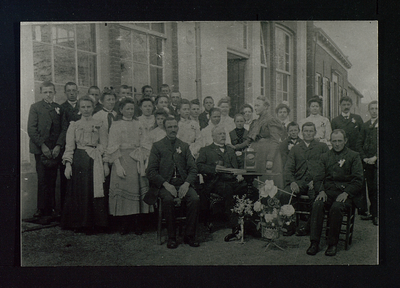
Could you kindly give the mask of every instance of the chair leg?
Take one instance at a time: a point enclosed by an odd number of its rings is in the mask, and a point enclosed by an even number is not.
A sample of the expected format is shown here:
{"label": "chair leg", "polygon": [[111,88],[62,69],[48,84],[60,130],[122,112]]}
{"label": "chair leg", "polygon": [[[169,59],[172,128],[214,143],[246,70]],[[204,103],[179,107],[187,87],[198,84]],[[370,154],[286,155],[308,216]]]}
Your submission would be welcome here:
{"label": "chair leg", "polygon": [[161,201],[159,198],[158,213],[158,218],[157,235],[157,241],[158,245],[161,245],[161,230],[162,226],[161,228],[162,220],[162,206]]}

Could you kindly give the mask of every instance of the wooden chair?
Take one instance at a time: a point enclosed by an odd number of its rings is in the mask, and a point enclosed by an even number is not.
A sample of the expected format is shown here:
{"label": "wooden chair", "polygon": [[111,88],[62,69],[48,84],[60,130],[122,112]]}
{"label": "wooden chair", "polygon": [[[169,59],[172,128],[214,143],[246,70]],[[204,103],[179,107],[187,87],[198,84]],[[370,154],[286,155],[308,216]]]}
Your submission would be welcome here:
{"label": "wooden chair", "polygon": [[[180,207],[175,207],[176,219],[177,225],[179,228],[179,235],[182,235],[182,228],[186,222],[186,215],[186,206],[185,202],[182,202]],[[163,218],[162,211],[162,202],[161,198],[158,198],[157,202],[158,210],[158,216],[157,237],[157,242],[160,246],[162,243],[161,239],[162,235],[162,224],[166,224],[166,220],[167,219]]]}
{"label": "wooden chair", "polygon": [[[354,202],[353,204],[350,208],[345,211],[342,222],[342,225],[340,230],[339,241],[341,241],[345,242],[345,250],[348,250],[350,245],[352,244],[353,232],[354,228],[355,216],[355,207]],[[325,209],[325,214],[324,221],[325,223],[326,231],[325,235],[327,236],[329,232],[329,220],[328,222],[329,211]],[[341,235],[345,235],[345,237],[340,237]]]}
{"label": "wooden chair", "polygon": [[297,228],[299,225],[300,217],[303,215],[307,215],[305,216],[310,217],[313,203],[313,201],[309,196],[305,195],[300,195],[300,196],[297,203],[296,212],[295,210],[296,216],[296,224]]}

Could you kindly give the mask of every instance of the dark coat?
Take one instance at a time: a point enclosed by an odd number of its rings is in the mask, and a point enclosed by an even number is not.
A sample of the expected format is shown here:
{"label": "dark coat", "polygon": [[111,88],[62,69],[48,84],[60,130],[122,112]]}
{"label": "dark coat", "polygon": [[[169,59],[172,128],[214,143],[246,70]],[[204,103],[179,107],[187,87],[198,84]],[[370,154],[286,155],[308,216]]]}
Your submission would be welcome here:
{"label": "dark coat", "polygon": [[248,134],[248,130],[244,129],[243,139],[243,143],[239,143],[239,139],[236,132],[236,129],[235,129],[231,131],[230,130],[229,135],[231,140],[231,144],[235,146],[235,150],[238,151],[243,151],[246,147],[247,149],[248,143],[247,138]]}
{"label": "dark coat", "polygon": [[345,119],[342,114],[336,117],[332,120],[331,125],[332,131],[335,129],[343,129],[346,133],[348,141],[347,140],[346,147],[347,147],[354,151],[357,151],[357,142],[361,135],[361,130],[363,125],[363,121],[361,117],[361,116],[354,114],[350,113],[349,119]]}
{"label": "dark coat", "polygon": [[144,200],[147,204],[152,205],[156,202],[160,188],[162,188],[165,181],[169,183],[173,176],[175,171],[175,165],[184,182],[190,183],[192,187],[197,176],[197,168],[193,157],[189,149],[189,145],[177,138],[173,146],[170,140],[166,137],[159,141],[154,143],[153,143],[150,154],[148,166],[146,170],[146,174],[150,184],[150,189],[146,194]]}
{"label": "dark coat", "polygon": [[326,144],[314,139],[307,148],[307,146],[303,140],[297,145],[293,146],[288,155],[287,161],[284,167],[284,174],[285,186],[289,185],[293,182],[297,183],[299,187],[303,187],[307,185],[311,180],[315,181],[315,177],[322,168],[320,160],[322,155],[330,150]]}
{"label": "dark coat", "polygon": [[291,149],[289,149],[289,144],[297,145],[304,141],[299,137],[297,138],[295,142],[294,143],[290,137],[289,137],[285,139],[279,144],[279,148],[281,155],[282,160],[282,164],[284,167],[287,161],[287,158]]}
{"label": "dark coat", "polygon": [[370,119],[368,121],[364,123],[362,129],[361,133],[361,137],[359,139],[358,148],[359,154],[360,152],[361,159],[368,158],[375,156],[377,156],[378,129],[377,126],[378,120],[376,123],[372,123]]}
{"label": "dark coat", "polygon": [[99,102],[95,105],[93,112],[93,115],[99,111],[101,111],[103,109],[103,105]]}
{"label": "dark coat", "polygon": [[[359,154],[346,147],[339,153],[336,153],[333,149],[325,153],[321,157],[322,169],[320,169],[315,181],[314,186],[318,194],[321,191],[339,191],[348,193],[348,199],[352,199],[356,206],[360,208],[363,207],[362,196],[363,178],[363,168]],[[344,160],[342,167],[340,167],[339,160]]]}
{"label": "dark coat", "polygon": [[198,118],[199,120],[200,129],[202,129],[208,126],[209,120],[209,113],[207,111],[203,111],[199,116]]}
{"label": "dark coat", "polygon": [[38,102],[31,105],[28,118],[28,134],[30,138],[29,149],[30,147],[30,153],[37,154],[42,154],[41,145],[44,143],[49,149],[53,149],[58,144],[62,149],[65,143],[61,136],[61,109],[60,105],[54,102],[49,104],[43,100]]}
{"label": "dark coat", "polygon": [[[235,152],[232,148],[228,146],[224,146],[224,152],[221,151],[220,147],[213,143],[205,147],[201,148],[199,152],[199,156],[196,162],[199,173],[205,175],[205,177],[213,177],[218,174],[215,170],[216,166],[219,161],[222,161],[224,167],[229,168],[238,168],[238,165]],[[230,177],[231,175],[226,174]]]}
{"label": "dark coat", "polygon": [[66,140],[66,135],[69,125],[71,121],[77,121],[81,119],[81,115],[77,113],[79,113],[79,109],[77,105],[76,104],[75,108],[67,101],[65,101],[65,102],[61,104],[62,112],[62,127],[61,136],[64,144]]}

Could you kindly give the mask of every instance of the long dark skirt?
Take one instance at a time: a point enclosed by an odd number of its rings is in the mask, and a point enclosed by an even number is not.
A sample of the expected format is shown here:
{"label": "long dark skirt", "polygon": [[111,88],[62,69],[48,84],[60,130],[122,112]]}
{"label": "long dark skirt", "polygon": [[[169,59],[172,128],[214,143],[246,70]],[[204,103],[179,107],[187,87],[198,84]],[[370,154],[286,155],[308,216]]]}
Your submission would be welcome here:
{"label": "long dark skirt", "polygon": [[100,227],[104,227],[108,225],[108,209],[105,197],[98,198],[94,198],[93,186],[93,159],[89,157],[85,150],[81,149],[76,149],[74,154],[72,168],[72,178],[68,181],[64,207],[61,220],[61,226],[64,228],[91,228],[95,226]]}

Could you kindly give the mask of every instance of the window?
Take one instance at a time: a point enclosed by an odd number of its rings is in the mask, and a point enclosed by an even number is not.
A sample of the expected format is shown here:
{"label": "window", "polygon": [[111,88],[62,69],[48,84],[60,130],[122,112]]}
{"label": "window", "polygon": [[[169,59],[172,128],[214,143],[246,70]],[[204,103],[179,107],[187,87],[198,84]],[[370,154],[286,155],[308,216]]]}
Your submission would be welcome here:
{"label": "window", "polygon": [[[140,92],[141,87],[145,85],[150,85],[153,87],[153,91],[157,92],[163,82],[163,39],[147,33],[124,28],[120,28],[120,38],[119,36],[121,51],[120,55],[121,65],[121,85],[127,85],[135,87],[138,92]],[[155,24],[151,24],[151,26],[152,30],[164,31],[164,27],[162,23],[156,23],[163,26],[155,26]],[[150,24],[141,24],[139,25],[150,25]]]}
{"label": "window", "polygon": [[323,80],[323,110],[322,115],[326,117],[331,118],[331,103],[330,86],[330,82],[329,78],[324,77]]}
{"label": "window", "polygon": [[265,23],[261,23],[260,36],[260,51],[261,77],[261,82],[260,80],[261,86],[261,90],[260,92],[262,96],[266,96],[267,94],[266,88],[267,84],[267,74],[268,76],[267,69],[267,53],[266,55],[267,48],[266,44],[267,27]]}
{"label": "window", "polygon": [[292,47],[292,36],[287,32],[281,28],[277,27],[275,30],[276,52],[275,50],[277,68],[276,69],[276,99],[277,103],[284,101],[289,101],[291,82],[293,56]]}
{"label": "window", "polygon": [[322,96],[323,94],[323,84],[321,74],[317,73],[316,72],[315,85],[315,95]]}
{"label": "window", "polygon": [[331,117],[335,117],[338,115],[339,107],[339,87],[338,83],[339,79],[339,75],[335,73],[333,73],[332,76],[333,87],[331,88],[333,89],[332,93],[332,97],[331,101],[334,103],[332,103],[331,112]]}
{"label": "window", "polygon": [[47,24],[43,25],[32,25],[34,73],[34,80],[38,82],[47,81],[51,81],[55,84],[63,85],[69,81],[77,83],[78,87],[88,88],[93,85],[96,85],[97,81],[96,41],[95,24],[66,24],[52,25]]}

